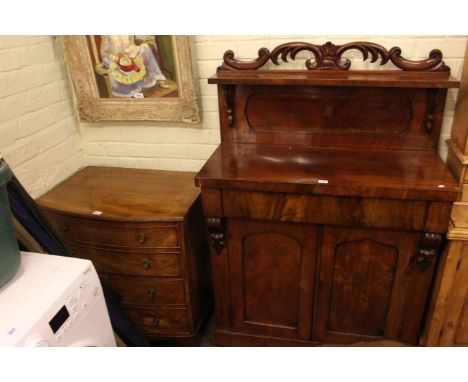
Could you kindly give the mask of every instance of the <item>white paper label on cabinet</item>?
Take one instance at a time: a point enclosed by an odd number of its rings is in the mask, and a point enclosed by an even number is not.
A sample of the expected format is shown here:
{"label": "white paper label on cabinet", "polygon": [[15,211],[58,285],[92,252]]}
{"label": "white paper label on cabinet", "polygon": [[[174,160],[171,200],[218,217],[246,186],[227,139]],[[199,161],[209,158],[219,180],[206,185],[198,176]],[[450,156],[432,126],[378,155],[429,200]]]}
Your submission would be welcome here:
{"label": "white paper label on cabinet", "polygon": [[318,181],[319,184],[328,184],[328,180],[320,179]]}
{"label": "white paper label on cabinet", "polygon": [[95,215],[100,215],[104,213],[101,211],[95,210],[97,211],[93,211],[92,214]]}

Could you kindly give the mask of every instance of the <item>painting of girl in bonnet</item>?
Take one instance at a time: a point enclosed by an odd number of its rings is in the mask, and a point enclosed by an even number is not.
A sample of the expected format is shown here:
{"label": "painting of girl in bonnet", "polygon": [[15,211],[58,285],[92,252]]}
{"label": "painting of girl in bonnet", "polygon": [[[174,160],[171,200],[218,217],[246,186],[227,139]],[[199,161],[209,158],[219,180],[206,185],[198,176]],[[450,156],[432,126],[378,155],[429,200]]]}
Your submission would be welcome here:
{"label": "painting of girl in bonnet", "polygon": [[90,51],[101,96],[108,97],[142,98],[157,97],[177,97],[177,84],[175,76],[174,63],[169,39],[163,38],[168,36],[102,35],[104,36],[89,36]]}

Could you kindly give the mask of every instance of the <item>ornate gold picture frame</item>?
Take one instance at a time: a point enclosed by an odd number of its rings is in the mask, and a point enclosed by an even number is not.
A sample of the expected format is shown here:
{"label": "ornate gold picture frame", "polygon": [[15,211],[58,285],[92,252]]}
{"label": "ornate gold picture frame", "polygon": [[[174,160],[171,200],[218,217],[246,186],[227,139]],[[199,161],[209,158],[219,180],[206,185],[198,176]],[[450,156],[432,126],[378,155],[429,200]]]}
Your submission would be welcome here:
{"label": "ornate gold picture frame", "polygon": [[[191,52],[191,36],[144,36],[147,41],[129,36],[62,36],[63,43],[76,98],[80,119],[87,122],[106,121],[166,121],[192,123],[201,122],[198,95]],[[104,51],[110,45],[115,47],[118,43],[122,53],[117,53],[117,48],[107,57]],[[163,77],[149,77],[152,72],[156,71]],[[115,38],[117,43],[104,41]],[[127,43],[131,37],[131,46]],[[164,60],[158,54],[165,55]],[[147,83],[139,87],[143,82]]]}

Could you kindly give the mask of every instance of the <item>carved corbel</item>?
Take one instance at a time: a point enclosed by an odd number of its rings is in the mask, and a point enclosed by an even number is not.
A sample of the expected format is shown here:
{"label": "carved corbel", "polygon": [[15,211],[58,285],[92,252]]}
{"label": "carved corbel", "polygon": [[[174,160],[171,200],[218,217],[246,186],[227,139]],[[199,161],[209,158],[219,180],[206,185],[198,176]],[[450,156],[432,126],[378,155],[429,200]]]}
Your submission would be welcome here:
{"label": "carved corbel", "polygon": [[419,248],[416,255],[412,259],[413,263],[417,265],[420,271],[423,272],[427,270],[435,261],[437,257],[442,240],[442,235],[434,233],[424,233],[419,244]]}
{"label": "carved corbel", "polygon": [[224,248],[225,244],[226,232],[226,226],[225,219],[218,217],[207,217],[206,220],[207,227],[210,235],[211,243],[219,256],[220,252],[221,253]]}
{"label": "carved corbel", "polygon": [[227,119],[229,128],[230,127],[232,127],[234,123],[234,109],[233,111],[234,103],[235,87],[231,85],[223,85],[224,94],[224,98],[226,103]]}
{"label": "carved corbel", "polygon": [[425,118],[425,129],[427,132],[431,132],[433,128],[433,122],[437,105],[437,102],[440,90],[438,89],[431,89],[428,94],[427,108]]}

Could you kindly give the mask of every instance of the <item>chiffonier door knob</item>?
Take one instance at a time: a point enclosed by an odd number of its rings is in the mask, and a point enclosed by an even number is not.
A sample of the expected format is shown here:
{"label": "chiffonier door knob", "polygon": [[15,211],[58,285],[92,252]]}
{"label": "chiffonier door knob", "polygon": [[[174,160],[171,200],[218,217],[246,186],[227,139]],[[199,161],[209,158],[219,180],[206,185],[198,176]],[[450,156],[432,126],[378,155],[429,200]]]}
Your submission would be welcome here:
{"label": "chiffonier door knob", "polygon": [[150,289],[148,292],[147,296],[150,300],[154,299],[155,295],[155,291],[154,289]]}
{"label": "chiffonier door knob", "polygon": [[156,318],[154,318],[153,321],[154,326],[159,327],[160,323],[160,320]]}
{"label": "chiffonier door knob", "polygon": [[61,233],[67,233],[69,231],[69,227],[68,225],[64,225],[61,229]]}
{"label": "chiffonier door knob", "polygon": [[144,260],[143,264],[143,268],[146,269],[150,269],[152,265],[150,261],[146,260]]}
{"label": "chiffonier door knob", "polygon": [[147,240],[147,236],[144,234],[140,234],[138,238],[138,242],[142,244],[144,244]]}

